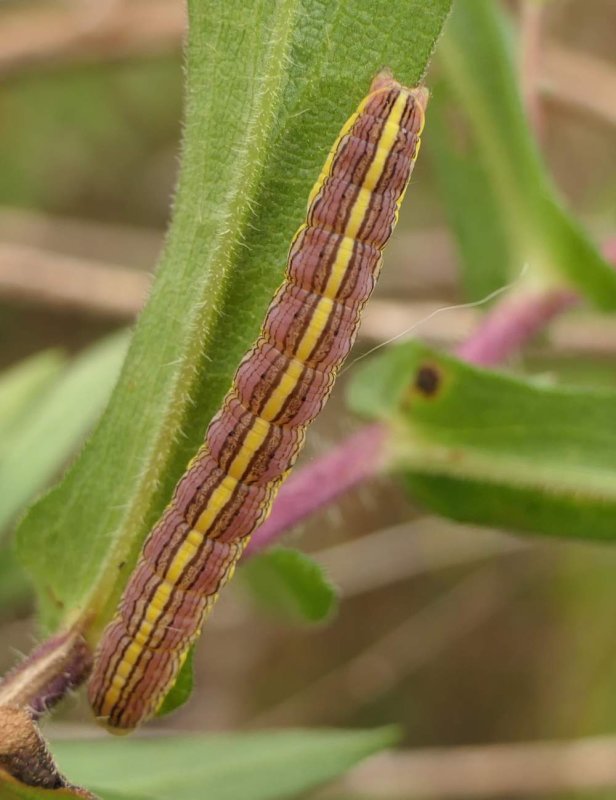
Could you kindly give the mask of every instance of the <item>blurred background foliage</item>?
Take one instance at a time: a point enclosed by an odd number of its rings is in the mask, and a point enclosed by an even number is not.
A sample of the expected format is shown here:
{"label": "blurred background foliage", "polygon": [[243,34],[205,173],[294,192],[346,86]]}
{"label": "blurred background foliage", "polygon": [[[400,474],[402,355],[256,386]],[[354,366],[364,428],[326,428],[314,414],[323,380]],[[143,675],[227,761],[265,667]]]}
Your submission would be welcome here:
{"label": "blurred background foliage", "polygon": [[[219,730],[285,725],[375,726],[400,723],[407,749],[609,735],[616,724],[616,634],[612,622],[616,553],[608,545],[515,539],[497,531],[471,529],[427,515],[411,501],[394,478],[384,478],[358,490],[307,523],[289,539],[312,553],[341,591],[340,613],[325,626],[297,629],[252,601],[258,580],[237,581],[212,620],[206,646],[196,651],[197,686],[191,704],[157,724],[168,730]],[[177,166],[182,104],[181,40],[185,9],[175,0],[151,0],[147,10],[136,0],[52,3],[20,1],[0,6],[0,518],[3,551],[0,560],[0,669],[9,668],[15,651],[29,651],[35,630],[28,587],[13,561],[9,541],[16,520],[33,498],[58,478],[104,406],[125,351],[125,329],[141,306],[168,218]],[[367,314],[357,352],[388,340],[439,308],[478,299],[515,277],[522,267],[494,218],[489,185],[446,59],[436,56],[426,83],[434,88],[435,119],[427,124],[426,143],[375,300]],[[553,183],[597,246],[616,255],[615,181],[616,7],[611,0],[499,3],[535,143]],[[615,317],[585,307],[566,314],[508,366],[546,380],[614,388]],[[356,426],[340,388],[312,433],[304,460],[316,457]],[[439,346],[453,347],[476,326],[482,309],[451,309],[422,325],[416,334]],[[69,700],[55,732],[74,731],[88,713],[78,698]],[[541,794],[555,799],[575,796],[556,782]],[[612,790],[575,793],[586,798],[614,796]],[[506,796],[535,797],[523,789]]]}

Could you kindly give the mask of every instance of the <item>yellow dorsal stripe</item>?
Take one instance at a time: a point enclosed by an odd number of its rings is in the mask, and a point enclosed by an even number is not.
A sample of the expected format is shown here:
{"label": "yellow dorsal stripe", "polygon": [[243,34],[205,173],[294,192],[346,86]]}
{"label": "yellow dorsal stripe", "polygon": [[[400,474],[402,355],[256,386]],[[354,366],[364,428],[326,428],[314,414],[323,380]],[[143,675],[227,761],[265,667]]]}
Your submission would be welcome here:
{"label": "yellow dorsal stripe", "polygon": [[261,413],[262,418],[269,420],[274,419],[280,411],[289,396],[296,386],[304,369],[304,364],[299,361],[295,358],[290,358],[287,366],[276,388],[273,392]]}
{"label": "yellow dorsal stripe", "polygon": [[335,303],[327,296],[322,296],[314,308],[310,322],[305,331],[296,349],[296,358],[300,361],[306,363],[309,359],[317,343],[322,332],[326,326],[330,318]]}
{"label": "yellow dorsal stripe", "polygon": [[374,159],[362,183],[362,187],[355,202],[344,234],[352,239],[356,239],[366,215],[372,195],[372,189],[377,186],[384,169],[387,157],[395,141],[396,136],[400,128],[400,123],[406,104],[407,97],[404,93],[400,93],[396,100],[386,123],[383,128],[377,147],[377,155]]}
{"label": "yellow dorsal stripe", "polygon": [[237,486],[238,481],[230,475],[226,475],[214,492],[212,493],[204,510],[198,519],[194,527],[194,529],[203,534],[210,528],[219,513],[231,498]]}
{"label": "yellow dorsal stripe", "polygon": [[228,473],[238,480],[242,479],[247,471],[254,454],[258,451],[265,441],[270,427],[268,423],[258,417],[254,417],[253,423],[246,434],[241,447],[230,465],[228,469]]}

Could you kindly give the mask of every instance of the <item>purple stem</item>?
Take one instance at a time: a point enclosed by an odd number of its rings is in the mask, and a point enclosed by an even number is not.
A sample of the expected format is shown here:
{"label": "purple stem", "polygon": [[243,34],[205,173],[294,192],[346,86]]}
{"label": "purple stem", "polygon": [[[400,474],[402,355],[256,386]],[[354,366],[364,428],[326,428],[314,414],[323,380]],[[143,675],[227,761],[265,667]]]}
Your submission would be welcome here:
{"label": "purple stem", "polygon": [[382,465],[387,429],[383,425],[374,423],[364,427],[324,455],[302,468],[284,484],[275,502],[273,513],[269,518],[253,535],[245,551],[245,557],[249,557],[275,543],[286,530],[319,508],[335,500],[338,496],[377,473]]}
{"label": "purple stem", "polygon": [[34,718],[38,718],[56,704],[72,689],[80,685],[90,672],[92,653],[78,630],[69,630],[51,637],[40,644],[18,665],[0,681],[0,706],[9,706],[29,709]]}
{"label": "purple stem", "polygon": [[[372,423],[339,444],[322,457],[298,470],[285,482],[275,501],[271,516],[253,535],[245,553],[246,558],[252,556],[272,546],[291,527],[333,501],[343,494],[379,472],[385,461],[385,451],[388,435],[388,427],[379,423]],[[486,315],[473,335],[457,349],[457,356],[473,364],[488,366],[503,362],[544,328],[551,320],[576,302],[575,294],[565,290],[531,291],[527,289],[506,296]]]}
{"label": "purple stem", "polygon": [[552,319],[577,302],[576,296],[570,291],[561,289],[549,291],[531,291],[527,289],[506,295],[483,319],[475,332],[457,348],[456,355],[461,359],[480,366],[492,366],[503,362],[548,325]]}

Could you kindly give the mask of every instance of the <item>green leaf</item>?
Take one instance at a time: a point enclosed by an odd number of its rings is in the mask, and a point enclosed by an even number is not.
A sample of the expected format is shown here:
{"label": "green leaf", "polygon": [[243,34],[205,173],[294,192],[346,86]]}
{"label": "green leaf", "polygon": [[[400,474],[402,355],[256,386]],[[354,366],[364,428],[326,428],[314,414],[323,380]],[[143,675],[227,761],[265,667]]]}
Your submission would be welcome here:
{"label": "green leaf", "polygon": [[185,704],[189,699],[193,689],[194,681],[194,668],[193,664],[194,656],[194,650],[192,647],[189,651],[176,680],[173,686],[166,696],[162,704],[155,714],[158,716],[164,716]]}
{"label": "green leaf", "polygon": [[[29,357],[0,374],[0,469],[7,450],[7,444],[15,433],[28,424],[29,413],[35,408],[63,367],[65,359],[59,351],[48,350]],[[11,549],[5,545],[0,547],[0,613],[26,601],[31,592],[31,588]],[[21,509],[15,507],[15,499],[3,490],[0,494],[0,519],[9,520]]]}
{"label": "green leaf", "polygon": [[[0,485],[2,489],[0,504],[0,529],[4,528],[46,484],[62,466],[102,411],[118,373],[126,350],[127,336],[123,333],[114,335],[94,345],[72,361],[47,392],[41,396],[36,404],[31,404],[27,416],[5,436],[0,457]],[[41,564],[47,563],[47,554],[40,548],[40,542],[32,541],[30,555]]]}
{"label": "green leaf", "polygon": [[[337,603],[337,592],[324,574],[320,566],[309,557],[294,549],[277,548],[259,555],[242,564],[241,574],[257,600],[265,609],[290,620],[316,622],[324,621],[335,611]],[[156,715],[161,716],[170,713],[185,703],[189,698],[194,684],[193,653],[191,648],[174,685]]]}
{"label": "green leaf", "polygon": [[308,192],[341,125],[367,90],[374,74],[387,64],[404,83],[414,84],[422,75],[449,8],[450,0],[358,0],[323,3],[316,0],[243,1],[191,0],[189,8],[185,141],[174,219],[148,305],[139,319],[121,378],[100,425],[61,485],[32,509],[19,531],[19,552],[36,582],[44,623],[53,628],[79,608],[90,626],[89,635],[94,642],[112,612],[146,533],[161,512],[227,388],[240,358],[255,337],[269,300],[282,275],[289,241],[303,216]]}
{"label": "green leaf", "polygon": [[31,407],[59,373],[66,360],[58,350],[47,350],[24,360],[0,374],[0,458],[5,447],[5,437],[15,429],[23,424]]}
{"label": "green leaf", "polygon": [[326,577],[321,567],[308,556],[294,549],[280,547],[261,554],[242,565],[242,573],[258,602],[268,610],[289,618],[317,622],[324,620],[335,611],[337,597],[335,589]]}
{"label": "green leaf", "polygon": [[[0,479],[2,486],[0,497],[0,528],[5,528],[62,467],[102,410],[116,378],[126,349],[126,334],[112,336],[88,349],[67,365],[57,351],[48,351],[28,359],[2,375],[0,382],[0,428],[3,432],[0,442]],[[22,605],[32,593],[32,587],[9,542],[0,547],[0,612]]]}
{"label": "green leaf", "polygon": [[[0,767],[0,796],[1,800],[84,800],[84,797],[88,797],[92,800],[95,800],[92,795],[86,795],[75,788],[45,789],[24,784],[16,780]],[[123,798],[118,795],[114,798],[112,795],[108,795],[105,800],[146,800],[146,798],[138,798],[134,796]]]}
{"label": "green leaf", "polygon": [[95,742],[59,742],[52,747],[62,771],[74,781],[92,788],[104,800],[110,800],[115,791],[126,797],[146,797],[159,800],[270,800],[294,797],[339,775],[363,758],[394,743],[397,737],[395,729],[386,728],[372,731],[298,730],[249,734],[159,738],[147,740],[108,739]]}
{"label": "green leaf", "polygon": [[102,800],[156,800],[154,795],[147,795],[131,793],[126,793],[122,791],[112,791],[104,790],[104,797],[101,792],[96,792],[96,797]]}
{"label": "green leaf", "polygon": [[451,134],[459,128],[460,118],[452,120],[451,94],[444,80],[434,87],[424,136],[428,152],[432,158],[449,222],[456,236],[461,258],[461,276],[468,299],[472,301],[481,300],[507,283],[519,268],[509,240],[505,215],[478,151],[470,137]]}
{"label": "green leaf", "polygon": [[593,539],[612,539],[616,538],[616,392],[563,387],[478,369],[413,342],[396,348],[375,359],[358,373],[351,389],[351,402],[356,411],[385,420],[391,427],[391,462],[403,470],[414,496],[432,509],[454,519],[546,534]]}
{"label": "green leaf", "polygon": [[0,549],[0,618],[13,609],[26,603],[32,594],[32,587],[18,561],[10,543],[5,543]]}
{"label": "green leaf", "polygon": [[[457,99],[458,108],[466,117],[473,146],[468,158],[478,159],[490,185],[483,200],[471,199],[472,224],[477,224],[476,212],[494,198],[497,204],[493,211],[488,211],[481,227],[482,232],[494,223],[499,227],[505,221],[509,255],[505,262],[515,268],[511,279],[519,274],[525,263],[530,267],[526,281],[550,286],[571,286],[584,294],[601,308],[616,309],[616,273],[603,259],[577,222],[565,211],[547,174],[526,120],[516,82],[508,30],[499,5],[490,0],[456,3],[439,51],[440,61],[449,85]],[[486,265],[487,249],[468,248],[468,231],[465,242],[467,257],[477,256],[480,260],[466,268],[478,271],[492,268]],[[468,196],[475,190],[482,191],[481,181],[474,180],[468,187]],[[463,174],[459,170],[447,184],[447,191]],[[503,256],[498,239],[493,257]],[[460,186],[454,190],[459,197]]]}
{"label": "green leaf", "polygon": [[[265,610],[294,621],[322,622],[335,611],[337,603],[336,590],[327,579],[320,566],[309,557],[294,549],[276,548],[242,563],[241,574],[257,600]],[[174,685],[156,715],[161,716],[170,713],[189,699],[194,684],[193,653],[191,648]]]}

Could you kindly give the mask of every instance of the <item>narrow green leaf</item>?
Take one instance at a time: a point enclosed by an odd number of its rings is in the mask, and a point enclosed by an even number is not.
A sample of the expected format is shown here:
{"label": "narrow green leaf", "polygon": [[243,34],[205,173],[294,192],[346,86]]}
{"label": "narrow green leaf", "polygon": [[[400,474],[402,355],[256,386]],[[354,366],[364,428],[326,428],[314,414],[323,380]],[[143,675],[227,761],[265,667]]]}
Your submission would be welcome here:
{"label": "narrow green leaf", "polygon": [[534,532],[591,539],[615,539],[616,533],[616,392],[554,386],[478,369],[414,342],[393,349],[360,370],[351,389],[351,403],[357,411],[386,420],[391,427],[391,461],[403,470],[413,494],[431,508],[454,519]]}
{"label": "narrow green leaf", "polygon": [[0,617],[9,612],[13,609],[26,603],[31,596],[32,587],[16,557],[11,544],[5,542],[0,548]]}
{"label": "narrow green leaf", "polygon": [[[0,376],[0,479],[2,487],[0,494],[0,528],[5,527],[14,519],[62,466],[100,413],[118,372],[125,348],[124,337],[113,337],[109,342],[94,346],[66,367],[66,359],[56,351],[46,351],[27,359]],[[0,612],[22,605],[32,593],[32,587],[10,544],[4,543],[0,550]]]}
{"label": "narrow green leaf", "polygon": [[3,451],[7,435],[22,424],[28,413],[32,404],[36,402],[62,368],[65,359],[59,351],[53,350],[47,350],[30,357],[10,368],[0,375],[0,458]]}
{"label": "narrow green leaf", "polygon": [[63,771],[80,784],[94,787],[103,800],[111,800],[115,791],[126,797],[143,796],[157,800],[262,800],[288,799],[334,778],[365,757],[393,744],[397,737],[395,729],[388,728],[370,731],[292,730],[266,733],[122,740],[110,739],[94,742],[59,742],[52,747]]}
{"label": "narrow green leaf", "polygon": [[459,115],[452,121],[451,95],[444,80],[434,87],[424,136],[427,150],[434,164],[449,222],[456,236],[461,258],[461,276],[468,299],[472,301],[480,300],[507,284],[520,265],[514,261],[518,254],[512,251],[504,211],[490,181],[490,177],[471,136],[454,135],[460,122]]}
{"label": "narrow green leaf", "polygon": [[[0,800],[84,800],[84,797],[88,797],[92,800],[95,800],[92,795],[85,795],[77,789],[66,788],[50,789],[45,789],[24,784],[14,779],[0,767]],[[124,800],[119,796],[113,797],[109,794],[105,800]],[[145,798],[138,798],[133,796],[125,800],[146,800]]]}
{"label": "narrow green leaf", "polygon": [[[258,602],[268,611],[294,621],[322,622],[335,612],[337,602],[336,591],[323,572],[320,566],[309,557],[294,549],[276,548],[242,564],[241,573]],[[191,649],[175,683],[158,712],[159,716],[166,715],[182,705],[189,699],[194,684],[193,653]]]}
{"label": "narrow green leaf", "polygon": [[186,703],[190,697],[193,689],[194,681],[194,668],[193,664],[194,656],[194,648],[190,649],[178,676],[173,686],[165,698],[161,706],[157,711],[157,716],[165,716]]}
{"label": "narrow green leaf", "polygon": [[128,793],[121,791],[112,791],[106,790],[102,792],[94,787],[93,791],[97,798],[101,798],[101,800],[156,800],[155,795],[146,795],[142,794]]}
{"label": "narrow green leaf", "polygon": [[[529,282],[574,287],[602,308],[616,309],[616,273],[603,259],[580,226],[564,209],[547,174],[526,120],[517,86],[510,44],[510,35],[499,5],[491,0],[475,0],[456,4],[438,54],[448,82],[458,101],[458,110],[465,115],[473,142],[473,156],[478,158],[490,182],[490,194],[498,201],[494,213],[497,225],[506,220],[509,253],[508,264],[514,265],[514,278],[526,263],[530,268],[526,277]],[[493,215],[489,212],[482,227],[491,226]],[[486,264],[482,261],[474,266],[478,271]],[[475,182],[468,191],[481,187]],[[478,204],[472,200],[471,210]]]}
{"label": "narrow green leaf", "polygon": [[[28,416],[5,437],[0,458],[0,531],[8,524],[46,484],[62,466],[101,413],[118,374],[126,350],[127,336],[123,333],[114,335],[89,348],[69,365],[52,386],[29,411]],[[41,566],[49,563],[38,542],[32,541],[30,554]]]}
{"label": "narrow green leaf", "polygon": [[308,556],[294,549],[279,547],[264,553],[252,559],[242,566],[242,573],[258,602],[268,610],[288,618],[317,622],[322,621],[332,614],[336,606],[336,591],[325,575],[321,567]]}
{"label": "narrow green leaf", "polygon": [[53,628],[78,606],[90,622],[93,641],[111,614],[146,533],[161,511],[221,399],[243,352],[255,337],[268,302],[282,275],[290,237],[301,221],[310,188],[342,123],[365,93],[374,74],[387,64],[403,82],[414,84],[423,73],[450,6],[450,0],[358,0],[323,3],[318,0],[241,1],[191,0],[189,8],[188,78],[184,149],[174,220],[150,300],[139,321],[120,381],[99,427],[62,484],[31,511],[19,531],[20,554],[36,581],[44,621]]}

